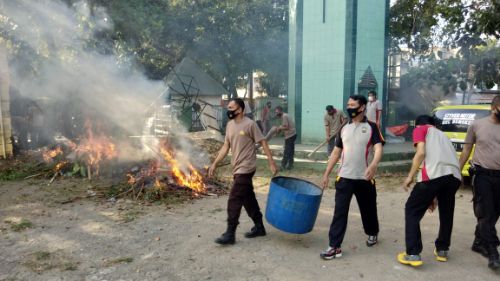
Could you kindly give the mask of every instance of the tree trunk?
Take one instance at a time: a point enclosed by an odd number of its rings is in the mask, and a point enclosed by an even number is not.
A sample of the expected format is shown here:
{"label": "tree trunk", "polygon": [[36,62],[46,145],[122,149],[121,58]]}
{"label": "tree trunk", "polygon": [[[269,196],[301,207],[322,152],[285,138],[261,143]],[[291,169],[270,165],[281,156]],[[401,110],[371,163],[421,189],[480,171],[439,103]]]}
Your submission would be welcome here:
{"label": "tree trunk", "polygon": [[253,70],[249,72],[248,77],[248,92],[249,104],[252,110],[253,110],[254,106],[254,93],[253,89],[254,87]]}
{"label": "tree trunk", "polygon": [[10,103],[9,94],[10,84],[9,73],[6,49],[3,43],[0,40],[0,157],[6,158],[12,155],[11,130]]}

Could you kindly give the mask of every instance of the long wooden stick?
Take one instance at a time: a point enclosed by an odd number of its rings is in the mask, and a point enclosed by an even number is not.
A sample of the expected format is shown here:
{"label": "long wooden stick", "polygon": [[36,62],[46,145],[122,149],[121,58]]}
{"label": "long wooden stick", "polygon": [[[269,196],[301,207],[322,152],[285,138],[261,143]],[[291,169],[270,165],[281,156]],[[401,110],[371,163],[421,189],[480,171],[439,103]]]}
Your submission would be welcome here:
{"label": "long wooden stick", "polygon": [[56,178],[60,173],[60,171],[57,171],[53,176],[50,181],[48,185],[52,184]]}
{"label": "long wooden stick", "polygon": [[92,178],[91,172],[92,173],[90,164],[87,164],[87,172],[88,180],[91,180]]}
{"label": "long wooden stick", "polygon": [[38,176],[46,174],[48,172],[41,172],[43,173],[39,173],[25,177],[24,179],[26,180],[27,179],[33,178]]}
{"label": "long wooden stick", "polygon": [[308,159],[309,158],[315,153],[322,147],[329,142],[331,138],[329,139],[324,141],[317,146],[312,152],[307,155]]}

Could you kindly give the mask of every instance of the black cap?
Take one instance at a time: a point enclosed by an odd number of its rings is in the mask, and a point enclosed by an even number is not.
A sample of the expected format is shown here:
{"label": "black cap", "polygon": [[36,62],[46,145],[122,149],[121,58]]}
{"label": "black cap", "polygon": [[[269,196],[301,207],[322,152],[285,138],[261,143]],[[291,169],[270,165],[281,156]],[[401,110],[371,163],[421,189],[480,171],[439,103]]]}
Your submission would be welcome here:
{"label": "black cap", "polygon": [[334,107],[331,105],[327,105],[326,108],[327,111],[334,110]]}

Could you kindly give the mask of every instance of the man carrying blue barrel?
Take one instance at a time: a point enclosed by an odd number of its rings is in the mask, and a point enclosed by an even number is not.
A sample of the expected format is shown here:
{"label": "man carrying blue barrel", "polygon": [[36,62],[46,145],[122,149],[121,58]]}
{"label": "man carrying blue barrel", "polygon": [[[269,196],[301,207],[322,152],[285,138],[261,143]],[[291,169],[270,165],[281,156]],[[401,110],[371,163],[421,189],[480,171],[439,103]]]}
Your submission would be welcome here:
{"label": "man carrying blue barrel", "polygon": [[228,201],[227,210],[228,215],[226,232],[214,241],[222,245],[235,244],[235,233],[239,220],[242,207],[244,207],[247,213],[256,225],[244,236],[248,238],[253,238],[266,235],[261,212],[253,188],[252,179],[256,170],[256,153],[255,144],[260,142],[268,159],[270,169],[274,176],[277,172],[277,167],[272,157],[271,152],[265,139],[255,122],[244,115],[245,108],[245,104],[243,100],[239,98],[235,98],[228,103],[227,114],[230,120],[227,124],[224,144],[215,160],[209,168],[209,177],[213,176],[219,162],[223,160],[231,149],[232,156],[231,161],[233,168],[233,185],[230,192]]}
{"label": "man carrying blue barrel", "polygon": [[374,178],[378,164],[382,157],[384,140],[377,125],[367,120],[365,113],[367,102],[366,96],[354,95],[348,99],[347,110],[350,121],[341,128],[335,140],[335,147],[330,156],[327,167],[322,180],[322,187],[327,188],[329,181],[329,176],[338,160],[342,159],[337,173],[334,216],[329,231],[329,247],[319,255],[326,260],[342,257],[341,245],[346,231],[350,202],[353,195],[357,198],[364,230],[368,237],[366,244],[369,248],[377,243],[377,237],[379,230],[376,201],[376,188]]}

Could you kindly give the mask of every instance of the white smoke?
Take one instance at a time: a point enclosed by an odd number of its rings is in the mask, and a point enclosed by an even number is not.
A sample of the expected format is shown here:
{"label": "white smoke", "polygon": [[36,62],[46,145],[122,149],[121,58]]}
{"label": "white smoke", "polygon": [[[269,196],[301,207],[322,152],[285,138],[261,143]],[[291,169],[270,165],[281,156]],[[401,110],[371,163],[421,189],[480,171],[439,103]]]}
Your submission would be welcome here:
{"label": "white smoke", "polygon": [[[23,44],[33,50],[39,63],[34,64],[36,68],[33,75],[27,77],[21,69],[26,69],[26,60],[12,60],[10,65],[11,71],[11,83],[22,95],[34,100],[61,100],[64,107],[80,109],[91,119],[101,119],[120,128],[130,136],[139,135],[148,135],[154,128],[147,122],[156,117],[151,117],[153,109],[164,108],[165,97],[157,97],[166,90],[163,82],[149,80],[132,65],[133,57],[116,52],[119,46],[111,46],[116,54],[101,54],[90,43],[106,44],[110,42],[98,42],[96,35],[111,30],[114,24],[103,7],[91,7],[86,1],[80,1],[70,6],[58,0],[0,0],[0,42],[11,46],[11,56],[15,55],[14,44]],[[129,144],[120,144],[122,150],[127,150],[127,158],[134,159],[146,157],[147,150],[133,149]],[[194,153],[193,148],[186,142],[180,142],[182,152],[178,151],[179,161]],[[158,144],[158,140],[150,138],[142,139],[144,147],[149,148]],[[178,121],[173,118],[166,121],[177,127],[174,133],[181,133]],[[8,36],[2,39],[2,32],[6,32]],[[44,112],[57,116],[58,112]],[[49,118],[44,120],[53,120],[58,118]],[[205,155],[202,162],[206,162]]]}
{"label": "white smoke", "polygon": [[148,80],[145,76],[133,69],[131,65],[122,66],[115,55],[103,55],[88,46],[96,33],[110,29],[114,26],[104,8],[97,8],[92,11],[87,3],[82,1],[70,6],[57,0],[10,0],[0,2],[0,27],[10,33],[10,38],[29,46],[39,57],[41,62],[36,66],[35,75],[27,77],[17,70],[26,67],[15,62],[11,63],[11,84],[23,95],[33,99],[43,98],[66,100],[84,104],[80,107],[89,107],[95,112],[101,115],[130,134],[140,134],[147,110],[164,86],[161,82]]}

